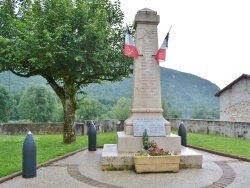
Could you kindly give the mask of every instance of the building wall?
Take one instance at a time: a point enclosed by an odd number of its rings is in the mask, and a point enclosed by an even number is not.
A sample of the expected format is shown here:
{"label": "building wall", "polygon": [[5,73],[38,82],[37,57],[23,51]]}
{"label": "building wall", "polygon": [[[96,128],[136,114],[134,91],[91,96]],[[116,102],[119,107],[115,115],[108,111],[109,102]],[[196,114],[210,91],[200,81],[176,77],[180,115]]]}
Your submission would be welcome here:
{"label": "building wall", "polygon": [[250,80],[248,79],[241,79],[240,81],[236,83],[230,88],[221,93],[220,98],[220,120],[223,121],[237,121],[250,122]]}
{"label": "building wall", "polygon": [[[187,132],[201,133],[208,134],[219,134],[219,135],[232,137],[250,139],[250,122],[238,122],[222,121],[200,120],[173,119],[167,119],[171,124],[171,129],[178,130],[179,126],[181,122],[185,125]],[[62,134],[63,128],[63,123],[49,123],[47,124],[0,124],[0,135],[26,134],[27,132],[26,126],[33,134]],[[124,120],[97,120],[93,122],[96,127],[96,133],[113,132],[118,132],[124,130]],[[91,121],[86,121],[82,123],[76,123],[76,131],[77,135],[88,135],[88,123]]]}

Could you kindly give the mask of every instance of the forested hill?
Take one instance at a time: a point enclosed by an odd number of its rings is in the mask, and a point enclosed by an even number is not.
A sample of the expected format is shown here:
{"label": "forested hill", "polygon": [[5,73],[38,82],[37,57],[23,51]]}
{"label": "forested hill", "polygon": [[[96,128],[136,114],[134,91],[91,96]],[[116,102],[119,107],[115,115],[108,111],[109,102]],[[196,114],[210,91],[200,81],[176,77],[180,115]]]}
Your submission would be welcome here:
{"label": "forested hill", "polygon": [[35,76],[28,78],[20,77],[13,74],[9,72],[4,72],[0,73],[0,85],[4,85],[7,89],[9,91],[13,94],[15,94],[22,90],[25,90],[28,86],[30,84],[43,84],[45,85],[47,83],[45,79],[40,76]]}
{"label": "forested hill", "polygon": [[[176,107],[182,112],[182,116],[187,118],[191,116],[194,107],[200,107],[203,105],[210,109],[216,108],[219,109],[219,98],[213,95],[221,89],[216,85],[207,80],[194,75],[178,71],[171,69],[161,67],[160,71],[161,77],[161,89],[162,95],[166,100],[170,107]],[[127,78],[120,82],[111,83],[107,83],[101,86],[96,84],[92,84],[88,86],[85,90],[88,94],[88,98],[96,98],[100,97],[111,98],[119,98],[123,97],[127,98],[131,98],[132,88],[132,78]]]}
{"label": "forested hill", "polygon": [[[168,104],[171,108],[176,107],[182,112],[182,116],[187,118],[191,116],[194,107],[199,107],[204,104],[208,109],[219,108],[219,99],[213,95],[221,89],[216,85],[207,80],[194,75],[170,69],[161,67],[160,71],[161,77],[161,87],[162,95],[166,100]],[[119,82],[111,83],[109,82],[105,84],[101,85],[97,84],[91,84],[83,90],[89,95],[87,97],[92,99],[103,98],[114,98],[118,99],[122,97],[131,98],[132,94],[132,78],[126,78]],[[21,78],[12,74],[9,74],[9,72],[5,72],[0,74],[0,84],[6,86],[7,90],[11,90],[11,93],[16,93],[21,90],[24,90],[29,84],[33,83],[42,84],[46,84],[46,81],[42,77],[38,76],[33,77],[29,78]]]}

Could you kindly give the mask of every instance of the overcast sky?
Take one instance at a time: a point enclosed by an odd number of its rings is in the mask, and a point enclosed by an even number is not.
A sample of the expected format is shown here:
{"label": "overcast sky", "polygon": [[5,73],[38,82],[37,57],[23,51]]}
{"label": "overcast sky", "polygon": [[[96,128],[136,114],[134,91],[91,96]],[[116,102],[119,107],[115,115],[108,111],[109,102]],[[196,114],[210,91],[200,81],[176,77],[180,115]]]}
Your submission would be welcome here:
{"label": "overcast sky", "polygon": [[121,8],[125,15],[124,22],[129,23],[133,22],[136,12],[144,8],[155,10],[160,17],[160,22],[158,26],[158,45],[160,46],[171,25],[172,25],[169,38],[169,45],[167,51],[166,61],[160,63],[160,66],[184,72],[193,74],[210,81],[218,86],[222,89],[237,78],[243,74],[250,74],[250,12],[248,0],[121,0]]}

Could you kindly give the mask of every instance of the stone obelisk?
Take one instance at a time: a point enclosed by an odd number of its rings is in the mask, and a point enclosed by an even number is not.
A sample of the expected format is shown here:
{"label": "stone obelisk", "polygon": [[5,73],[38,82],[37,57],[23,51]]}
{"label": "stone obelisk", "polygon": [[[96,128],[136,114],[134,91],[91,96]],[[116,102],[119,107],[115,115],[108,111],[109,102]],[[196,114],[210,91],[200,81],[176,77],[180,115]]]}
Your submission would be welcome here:
{"label": "stone obelisk", "polygon": [[153,140],[157,142],[159,147],[163,148],[165,150],[181,151],[180,137],[171,133],[170,123],[164,119],[161,99],[160,69],[159,63],[155,59],[155,55],[158,50],[158,39],[157,26],[159,22],[159,18],[157,12],[144,7],[144,9],[137,11],[134,22],[134,27],[136,31],[135,42],[137,49],[140,54],[138,58],[134,60],[133,79],[132,107],[131,112],[131,116],[125,121],[124,130],[123,132],[117,132],[117,149],[119,153],[126,152],[136,152],[143,148],[142,141],[142,137],[143,131],[147,130],[149,134],[149,140]]}
{"label": "stone obelisk", "polygon": [[131,116],[125,122],[124,131],[117,132],[117,144],[105,144],[103,149],[102,158],[102,170],[122,170],[131,169],[134,165],[133,157],[134,153],[139,151],[143,148],[142,137],[142,131],[146,129],[150,131],[149,140],[153,140],[157,143],[158,147],[164,149],[164,151],[175,151],[181,154],[181,160],[180,167],[185,168],[200,168],[202,164],[202,155],[182,146],[181,145],[181,137],[171,133],[170,127],[170,123],[164,119],[162,113],[163,111],[161,101],[160,69],[158,62],[154,59],[158,49],[158,45],[157,26],[159,22],[159,18],[157,12],[144,7],[144,9],[137,11],[134,22],[134,26],[136,30],[135,43],[140,56],[134,60],[133,83],[132,103]]}
{"label": "stone obelisk", "polygon": [[144,118],[155,118],[153,119],[161,118],[163,119],[166,131],[166,135],[170,135],[170,123],[163,118],[162,114],[163,112],[161,100],[160,68],[159,63],[155,59],[155,55],[158,49],[158,37],[157,26],[159,22],[159,16],[156,11],[151,10],[147,8],[138,11],[135,17],[134,23],[134,27],[136,31],[135,39],[135,43],[140,56],[134,60],[133,79],[133,86],[132,103],[131,116],[125,122],[125,126],[124,130],[127,135],[133,135],[133,119]]}

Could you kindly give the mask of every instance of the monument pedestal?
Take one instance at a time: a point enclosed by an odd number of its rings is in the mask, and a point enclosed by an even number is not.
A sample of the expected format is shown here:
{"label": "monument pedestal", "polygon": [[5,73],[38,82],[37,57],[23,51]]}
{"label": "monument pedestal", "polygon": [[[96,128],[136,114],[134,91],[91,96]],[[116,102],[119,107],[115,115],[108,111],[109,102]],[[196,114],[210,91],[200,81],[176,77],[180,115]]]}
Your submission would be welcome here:
{"label": "monument pedestal", "polygon": [[[125,132],[117,132],[117,144],[104,144],[101,160],[101,169],[104,171],[113,171],[134,170],[135,166],[133,158],[135,153],[143,148],[142,137],[135,137],[132,135],[126,135]],[[187,147],[181,146],[181,137],[174,134],[171,134],[164,137],[149,137],[149,140],[154,140],[158,144],[159,148],[163,148],[166,151],[176,151],[180,154],[181,158],[180,165],[180,169],[195,168],[202,168],[202,155],[198,153]]]}
{"label": "monument pedestal", "polygon": [[142,108],[140,109],[133,109],[131,110],[132,114],[126,121],[125,119],[124,126],[124,132],[128,135],[133,135],[134,132],[133,127],[133,119],[138,119],[136,118],[143,119],[149,119],[150,116],[150,119],[159,119],[159,118],[163,119],[163,123],[165,127],[166,135],[170,135],[171,131],[170,123],[166,120],[163,118],[162,114],[163,110],[162,109]]}
{"label": "monument pedestal", "polygon": [[[126,132],[117,132],[117,151],[120,153],[135,153],[142,150],[143,149],[142,138],[143,137],[135,137],[132,135],[128,135],[124,133]],[[181,137],[174,134],[169,134],[171,135],[167,135],[164,137],[149,137],[149,141],[154,140],[157,144],[159,148],[163,148],[165,152],[166,151],[175,151],[180,152],[181,150]]]}

